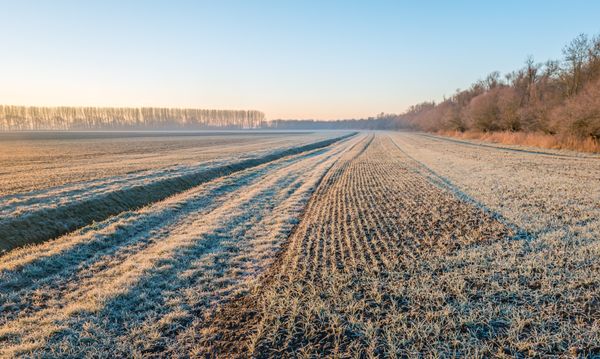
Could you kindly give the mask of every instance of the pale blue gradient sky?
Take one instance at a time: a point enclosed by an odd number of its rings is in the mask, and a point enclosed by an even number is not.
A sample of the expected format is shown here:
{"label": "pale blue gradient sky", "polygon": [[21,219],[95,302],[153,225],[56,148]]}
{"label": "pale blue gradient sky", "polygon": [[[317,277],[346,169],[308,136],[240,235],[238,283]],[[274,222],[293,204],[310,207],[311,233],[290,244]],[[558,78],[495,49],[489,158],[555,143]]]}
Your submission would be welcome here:
{"label": "pale blue gradient sky", "polygon": [[493,70],[507,72],[520,67],[528,53],[540,61],[561,56],[561,48],[579,33],[596,34],[600,32],[600,1],[333,1],[124,1],[51,1],[0,1],[0,103],[26,105],[158,106],[179,107],[257,109],[264,111],[268,118],[319,118],[323,119],[363,117],[382,112],[400,112],[416,102],[440,98],[468,85]]}

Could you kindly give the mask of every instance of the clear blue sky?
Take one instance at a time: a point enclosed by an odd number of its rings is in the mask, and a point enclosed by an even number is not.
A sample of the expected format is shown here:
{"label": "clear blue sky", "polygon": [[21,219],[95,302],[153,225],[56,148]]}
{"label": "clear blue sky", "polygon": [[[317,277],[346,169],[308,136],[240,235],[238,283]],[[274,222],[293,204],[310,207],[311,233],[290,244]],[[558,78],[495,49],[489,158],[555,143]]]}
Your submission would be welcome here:
{"label": "clear blue sky", "polygon": [[401,112],[414,103],[432,99],[438,100],[494,70],[506,72],[519,68],[529,53],[540,61],[561,57],[561,48],[579,33],[600,34],[600,1],[260,1],[133,1],[119,0],[111,1],[11,0],[0,2],[0,103],[26,105],[160,106],[177,107],[256,109],[264,111],[268,118],[347,118],[368,116],[381,112]]}

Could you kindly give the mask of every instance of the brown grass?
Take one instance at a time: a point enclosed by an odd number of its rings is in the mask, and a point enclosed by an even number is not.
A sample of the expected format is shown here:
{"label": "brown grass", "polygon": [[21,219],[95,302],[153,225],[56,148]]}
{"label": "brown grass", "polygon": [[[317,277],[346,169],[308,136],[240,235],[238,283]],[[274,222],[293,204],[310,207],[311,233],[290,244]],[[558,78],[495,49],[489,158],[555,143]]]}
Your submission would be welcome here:
{"label": "brown grass", "polygon": [[479,140],[509,145],[527,146],[550,149],[570,150],[582,152],[596,153],[600,153],[600,142],[590,137],[580,138],[575,136],[561,135],[554,135],[536,132],[512,132],[508,131],[494,132],[490,132],[468,131],[464,132],[456,131],[438,131],[437,133],[441,135],[470,140]]}

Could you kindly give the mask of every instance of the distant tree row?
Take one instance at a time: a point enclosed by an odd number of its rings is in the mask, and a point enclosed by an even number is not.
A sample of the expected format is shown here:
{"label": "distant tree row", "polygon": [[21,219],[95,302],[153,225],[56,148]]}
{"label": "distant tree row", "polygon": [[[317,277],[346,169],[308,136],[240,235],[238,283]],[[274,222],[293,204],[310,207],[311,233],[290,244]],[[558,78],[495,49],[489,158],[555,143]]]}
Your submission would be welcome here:
{"label": "distant tree row", "polygon": [[168,130],[191,129],[249,129],[264,126],[265,116],[262,112],[251,110],[217,110],[162,108],[112,108],[90,107],[32,107],[0,105],[0,131],[51,130]]}
{"label": "distant tree row", "polygon": [[363,130],[394,130],[403,127],[407,127],[407,125],[401,121],[401,116],[381,113],[376,117],[371,117],[364,119],[325,120],[273,120],[265,123],[265,128],[274,129],[305,130],[338,130],[342,129]]}
{"label": "distant tree row", "polygon": [[489,74],[485,79],[477,81],[468,89],[460,91],[439,103],[425,102],[411,107],[402,117],[400,121],[417,128],[428,131],[452,130],[461,131],[471,130],[484,132],[499,131],[517,131],[540,132],[551,134],[563,134],[600,139],[600,35],[592,38],[581,34],[564,47],[562,60],[552,60],[539,64],[529,57],[522,68],[503,76],[496,72]]}

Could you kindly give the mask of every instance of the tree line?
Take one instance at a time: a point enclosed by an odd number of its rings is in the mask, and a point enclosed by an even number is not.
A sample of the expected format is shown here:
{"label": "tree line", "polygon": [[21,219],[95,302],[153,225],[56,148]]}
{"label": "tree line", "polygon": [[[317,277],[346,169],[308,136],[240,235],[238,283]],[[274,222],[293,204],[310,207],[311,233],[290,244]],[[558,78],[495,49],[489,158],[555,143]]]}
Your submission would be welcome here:
{"label": "tree line", "polygon": [[531,57],[527,58],[523,67],[503,76],[498,72],[493,72],[464,90],[459,90],[453,95],[438,103],[432,102],[424,102],[413,106],[398,119],[405,124],[425,131],[478,131],[482,132],[503,131],[521,131],[574,136],[600,140],[600,36],[590,37],[582,33],[563,48],[563,59],[538,63]]}
{"label": "tree line", "polygon": [[281,120],[272,121],[268,126],[278,128],[301,129],[392,129],[409,128],[433,132],[447,131],[492,133],[498,131],[538,133],[563,136],[600,141],[600,36],[591,37],[581,34],[563,48],[563,59],[538,62],[529,56],[522,67],[503,76],[498,72],[492,72],[484,78],[475,82],[467,90],[457,90],[456,93],[440,102],[428,101],[411,106],[406,112],[399,114],[381,114],[376,117],[358,120],[320,121],[307,120],[303,121]]}
{"label": "tree line", "polygon": [[407,126],[400,121],[399,115],[394,115],[381,113],[375,117],[371,117],[364,119],[321,120],[283,120],[281,119],[265,122],[265,128],[270,129],[303,130],[338,130],[342,129],[363,130],[392,130]]}
{"label": "tree line", "polygon": [[0,131],[55,130],[171,130],[210,129],[250,129],[263,127],[266,119],[263,112],[251,110],[218,110],[196,109],[160,108],[149,107],[137,108],[81,107],[33,107],[0,105]]}

